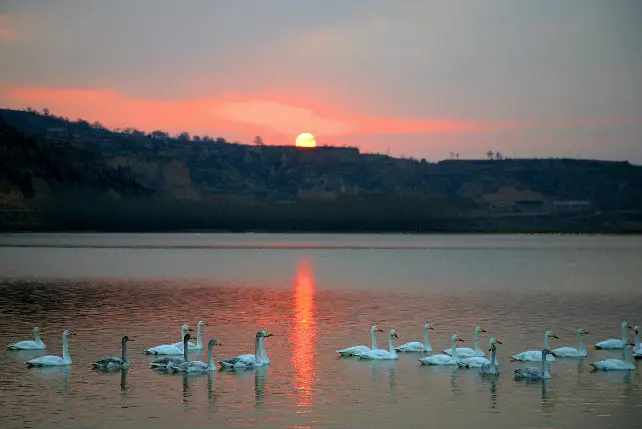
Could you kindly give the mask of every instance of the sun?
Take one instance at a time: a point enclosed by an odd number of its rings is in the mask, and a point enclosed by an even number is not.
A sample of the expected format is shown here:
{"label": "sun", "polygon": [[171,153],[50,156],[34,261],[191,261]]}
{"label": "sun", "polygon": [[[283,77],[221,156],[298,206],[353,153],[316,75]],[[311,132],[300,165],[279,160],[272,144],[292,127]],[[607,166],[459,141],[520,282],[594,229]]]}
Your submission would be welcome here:
{"label": "sun", "polygon": [[307,133],[302,133],[297,136],[296,141],[296,146],[299,147],[316,147],[316,142],[314,136],[310,133],[305,132]]}

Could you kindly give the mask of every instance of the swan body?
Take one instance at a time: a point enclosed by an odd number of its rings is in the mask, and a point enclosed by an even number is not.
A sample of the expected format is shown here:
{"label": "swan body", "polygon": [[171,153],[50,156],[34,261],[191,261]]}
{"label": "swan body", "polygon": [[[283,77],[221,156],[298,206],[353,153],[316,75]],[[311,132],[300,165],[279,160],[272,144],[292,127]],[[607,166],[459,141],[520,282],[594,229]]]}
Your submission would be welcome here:
{"label": "swan body", "polygon": [[255,344],[255,354],[249,354],[239,355],[232,358],[218,361],[222,368],[227,369],[245,369],[264,366],[270,364],[265,362],[262,359],[263,354],[262,350],[264,347],[261,342],[261,338],[266,338],[272,336],[272,334],[266,331],[260,331],[256,333]]}
{"label": "swan body", "polygon": [[172,362],[168,363],[167,367],[168,371],[189,372],[187,373],[198,372],[212,372],[217,370],[216,365],[214,361],[213,354],[213,346],[216,345],[220,346],[216,339],[211,339],[208,344],[208,358],[207,363],[200,361],[186,361],[180,364],[176,364]]}
{"label": "swan body", "polygon": [[[542,351],[525,351],[512,356],[512,360],[533,362],[541,361],[542,357]],[[551,331],[547,331],[544,336],[544,349],[545,349],[550,351],[549,342],[550,337],[558,339],[560,338],[557,335]],[[549,361],[555,361],[555,355],[551,353],[547,353],[546,359]]]}
{"label": "swan body", "polygon": [[410,342],[396,347],[396,351],[401,352],[431,352],[432,348],[429,341],[429,330],[434,330],[430,323],[429,323],[424,326],[424,339],[423,343],[419,342]]}
{"label": "swan body", "polygon": [[557,348],[553,350],[557,357],[568,358],[587,358],[587,352],[585,348],[581,337],[585,334],[589,334],[591,333],[581,328],[577,330],[578,343],[578,347],[577,349],[570,347],[563,347]]}
{"label": "swan body", "polygon": [[628,342],[627,335],[627,327],[630,328],[630,327],[626,321],[621,322],[621,339],[611,339],[599,342],[594,346],[597,349],[607,349],[614,350],[623,349],[625,344]]}
{"label": "swan body", "polygon": [[642,345],[640,344],[639,333],[639,327],[635,325],[634,330],[634,338],[633,357],[636,358],[642,358]]}
{"label": "swan body", "polygon": [[368,351],[377,349],[376,334],[378,332],[382,332],[384,331],[376,325],[372,326],[370,332],[371,332],[372,348],[367,347],[362,345],[349,347],[341,350],[336,351],[342,356],[355,356],[360,353],[363,353]]}
{"label": "swan body", "polygon": [[499,364],[496,359],[496,344],[504,344],[500,341],[495,339],[496,338],[491,338],[490,342],[492,347],[488,350],[492,353],[491,354],[490,362],[482,364],[480,372],[484,374],[499,374]]}
{"label": "swan body", "polygon": [[623,354],[623,359],[606,359],[595,362],[591,364],[592,370],[593,371],[601,370],[605,371],[618,370],[635,370],[635,366],[632,362],[630,356],[630,352],[633,344],[629,342],[626,342]]}
{"label": "swan body", "polygon": [[127,357],[127,353],[126,346],[128,341],[135,341],[127,336],[123,336],[121,340],[121,358],[115,357],[109,357],[99,360],[95,362],[91,363],[93,369],[106,370],[121,369],[125,369],[130,367],[130,362]]}
{"label": "swan body", "polygon": [[40,331],[38,327],[34,327],[33,330],[34,340],[29,340],[21,341],[14,343],[8,345],[7,348],[11,350],[42,350],[46,349],[45,343],[41,340],[40,335]]}
{"label": "swan body", "polygon": [[[474,343],[473,348],[457,348],[457,354],[459,358],[466,358],[480,356],[484,356],[485,354],[480,348],[478,343],[479,341],[479,332],[487,332],[486,330],[478,326],[476,326],[474,334]],[[452,348],[448,349],[442,350],[442,354],[443,353],[450,356],[452,355]]]}
{"label": "swan body", "polygon": [[[202,327],[208,325],[203,321],[199,321],[197,329],[197,333],[196,337],[197,341],[196,344],[191,342],[188,342],[188,346],[190,350],[202,350],[203,348],[202,337]],[[182,349],[183,345],[182,341],[172,344],[174,346]]]}
{"label": "swan body", "polygon": [[[182,356],[167,356],[153,361],[150,366],[154,369],[160,369],[167,370],[169,365],[178,365],[189,361],[188,355],[189,347],[182,347],[181,350]],[[184,344],[188,343],[189,340],[194,338],[188,333],[184,335],[183,340]]]}
{"label": "swan body", "polygon": [[498,371],[498,364],[492,355],[495,351],[495,343],[503,344],[494,338],[489,339],[489,343],[491,354],[491,359],[479,356],[471,357],[462,359],[457,362],[458,366],[464,368],[481,368],[485,365],[491,365],[492,362],[495,362]]}
{"label": "swan body", "polygon": [[541,354],[541,368],[532,367],[524,368],[520,368],[515,370],[515,379],[527,379],[531,380],[546,379],[550,379],[551,375],[548,369],[548,363],[547,354],[556,354],[549,349],[545,349],[540,352]]}
{"label": "swan body", "polygon": [[69,330],[65,330],[62,335],[63,345],[63,352],[62,356],[56,356],[50,355],[44,356],[30,360],[25,363],[30,367],[59,366],[65,366],[73,364],[69,353],[68,338],[71,335],[75,335]]}
{"label": "swan body", "polygon": [[422,365],[457,365],[457,361],[459,360],[458,351],[456,347],[456,343],[465,341],[462,338],[455,334],[451,335],[451,343],[453,352],[452,355],[440,354],[433,355],[420,358],[419,361]]}
{"label": "swan body", "polygon": [[[145,350],[145,353],[149,354],[162,355],[183,355],[182,345],[178,346],[174,343],[175,344],[167,344],[153,347]],[[188,331],[194,331],[187,324],[183,324],[181,328],[181,338],[185,338],[184,337]]]}
{"label": "swan body", "polygon": [[391,329],[389,333],[389,349],[387,350],[377,349],[358,354],[359,359],[374,360],[397,360],[398,358],[394,345],[394,338],[399,338],[395,330]]}

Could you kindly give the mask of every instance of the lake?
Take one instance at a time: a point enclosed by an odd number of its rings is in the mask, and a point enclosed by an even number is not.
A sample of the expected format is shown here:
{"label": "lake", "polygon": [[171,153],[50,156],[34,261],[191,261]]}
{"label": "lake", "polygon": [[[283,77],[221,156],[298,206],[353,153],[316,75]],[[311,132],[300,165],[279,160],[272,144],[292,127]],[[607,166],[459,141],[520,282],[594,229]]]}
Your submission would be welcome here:
{"label": "lake", "polygon": [[[589,349],[588,360],[560,359],[551,364],[551,380],[544,382],[515,381],[513,369],[540,364],[511,362],[510,356],[523,350],[542,350],[544,331],[553,330],[560,338],[551,340],[552,347],[576,346],[579,326],[592,332],[584,337],[587,348],[604,339],[619,338],[621,321],[642,325],[642,242],[639,237],[552,235],[421,235],[221,234],[0,234],[0,364],[3,373],[0,385],[0,428],[174,428],[178,427],[353,428],[421,428],[439,426],[458,428],[637,428],[642,418],[642,367],[638,359],[636,371],[590,372],[590,363],[606,357],[621,358],[621,352]],[[449,347],[453,332],[465,339],[464,347],[472,347],[475,326],[484,327],[479,345],[486,351],[490,335],[504,342],[497,347],[501,373],[498,377],[480,375],[479,370],[421,366],[416,353],[399,354],[399,360],[374,362],[338,357],[336,350],[353,345],[370,345],[369,328],[375,323],[385,331],[377,336],[379,347],[386,347],[390,327],[400,335],[397,344],[421,340],[424,323],[432,322],[431,341],[434,353]],[[272,365],[252,370],[183,375],[152,372],[144,348],[180,341],[180,325],[187,322],[195,329],[199,320],[205,320],[204,342],[214,337],[223,345],[214,349],[217,359],[252,352],[255,333],[264,328],[275,335],[265,341]],[[67,328],[76,333],[69,342],[73,365],[65,368],[29,369],[23,362],[39,355],[61,353],[61,333]],[[120,337],[126,334],[135,339],[128,349],[132,367],[125,372],[103,373],[90,370],[90,362],[105,356],[120,355]],[[48,351],[8,351],[5,344],[30,338],[34,325],[42,328]],[[192,359],[206,359],[206,351],[190,353]]]}

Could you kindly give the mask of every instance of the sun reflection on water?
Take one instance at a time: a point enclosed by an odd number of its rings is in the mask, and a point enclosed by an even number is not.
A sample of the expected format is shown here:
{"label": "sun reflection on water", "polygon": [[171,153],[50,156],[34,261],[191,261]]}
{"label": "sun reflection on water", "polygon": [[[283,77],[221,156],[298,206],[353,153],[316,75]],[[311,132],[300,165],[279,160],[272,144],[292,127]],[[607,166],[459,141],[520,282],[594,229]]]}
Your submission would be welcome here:
{"label": "sun reflection on water", "polygon": [[295,386],[298,393],[298,406],[307,406],[312,404],[312,385],[314,377],[314,361],[317,338],[317,329],[315,320],[314,283],[313,267],[310,259],[301,259],[298,266],[294,287],[294,320],[292,361],[295,373]]}

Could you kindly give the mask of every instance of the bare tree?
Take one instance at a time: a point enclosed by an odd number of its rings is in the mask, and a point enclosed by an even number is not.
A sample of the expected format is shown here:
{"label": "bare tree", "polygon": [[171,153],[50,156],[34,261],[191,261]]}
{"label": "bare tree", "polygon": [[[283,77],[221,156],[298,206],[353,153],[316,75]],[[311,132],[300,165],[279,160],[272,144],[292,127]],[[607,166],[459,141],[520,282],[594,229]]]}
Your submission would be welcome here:
{"label": "bare tree", "polygon": [[498,160],[502,160],[503,158],[503,156],[498,150],[495,154],[495,159]]}
{"label": "bare tree", "polygon": [[492,160],[493,158],[494,152],[491,150],[489,150],[486,154],[489,160]]}
{"label": "bare tree", "polygon": [[263,140],[261,136],[256,136],[253,141],[254,144],[258,146],[263,146],[264,144]]}

